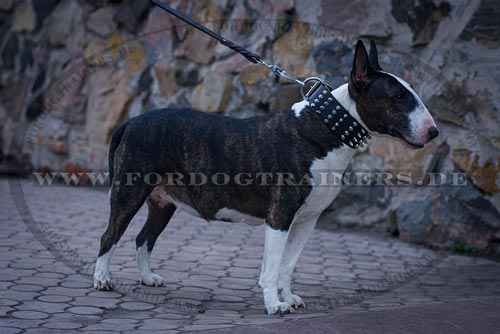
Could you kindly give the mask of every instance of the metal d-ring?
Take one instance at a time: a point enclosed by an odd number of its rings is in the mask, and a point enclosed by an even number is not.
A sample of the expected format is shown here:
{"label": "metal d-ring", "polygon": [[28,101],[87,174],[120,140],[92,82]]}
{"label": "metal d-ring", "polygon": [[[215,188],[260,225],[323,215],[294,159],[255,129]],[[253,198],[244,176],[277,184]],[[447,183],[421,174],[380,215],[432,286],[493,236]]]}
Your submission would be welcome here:
{"label": "metal d-ring", "polygon": [[[303,81],[300,91],[301,95],[304,100],[308,100],[309,94],[312,93],[317,86],[318,84],[322,84],[326,86],[330,91],[334,89],[333,86],[324,80],[320,78],[316,77],[309,77]],[[304,92],[304,88],[306,87],[307,83],[312,81],[315,82],[311,87],[307,93],[306,95]]]}

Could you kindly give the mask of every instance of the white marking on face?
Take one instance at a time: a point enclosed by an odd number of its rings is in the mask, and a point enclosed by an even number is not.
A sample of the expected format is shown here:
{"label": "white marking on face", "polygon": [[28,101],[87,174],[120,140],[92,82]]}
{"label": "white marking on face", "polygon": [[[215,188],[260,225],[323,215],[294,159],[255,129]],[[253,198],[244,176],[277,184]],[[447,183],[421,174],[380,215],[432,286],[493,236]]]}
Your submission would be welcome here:
{"label": "white marking on face", "polygon": [[417,144],[423,144],[427,143],[429,130],[432,126],[436,127],[436,123],[420,98],[417,94],[413,89],[409,83],[395,75],[384,71],[379,71],[394,78],[401,84],[413,95],[417,102],[417,107],[409,113],[411,136],[408,140]]}
{"label": "white marking on face", "polygon": [[215,215],[215,219],[220,220],[229,220],[236,223],[245,223],[251,225],[262,225],[265,221],[264,219],[249,215],[238,211],[233,209],[225,208],[221,208]]}
{"label": "white marking on face", "polygon": [[308,101],[304,100],[301,101],[294,104],[293,104],[291,108],[297,118],[299,118],[301,114],[302,111],[309,105]]}

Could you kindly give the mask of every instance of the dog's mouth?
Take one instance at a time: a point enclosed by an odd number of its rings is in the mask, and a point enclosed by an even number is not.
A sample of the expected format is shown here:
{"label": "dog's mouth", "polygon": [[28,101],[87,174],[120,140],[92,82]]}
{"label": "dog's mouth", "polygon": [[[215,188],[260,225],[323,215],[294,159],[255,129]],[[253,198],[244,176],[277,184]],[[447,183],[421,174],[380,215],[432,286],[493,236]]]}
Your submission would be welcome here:
{"label": "dog's mouth", "polygon": [[424,147],[424,144],[417,144],[409,141],[405,138],[402,138],[401,143],[402,141],[403,145],[409,148],[414,149],[420,149]]}
{"label": "dog's mouth", "polygon": [[424,147],[424,144],[415,143],[407,139],[402,135],[401,134],[396,132],[394,137],[400,141],[404,146],[413,149],[420,149]]}

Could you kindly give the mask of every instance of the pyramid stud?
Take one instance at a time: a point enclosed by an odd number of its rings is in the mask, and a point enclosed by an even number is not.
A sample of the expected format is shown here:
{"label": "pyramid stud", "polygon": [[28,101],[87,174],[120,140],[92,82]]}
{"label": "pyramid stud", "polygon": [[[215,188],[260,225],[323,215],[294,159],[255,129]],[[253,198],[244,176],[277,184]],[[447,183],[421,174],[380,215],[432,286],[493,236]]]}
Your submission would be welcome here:
{"label": "pyramid stud", "polygon": [[316,113],[321,114],[321,111],[320,110],[316,110]]}
{"label": "pyramid stud", "polygon": [[333,115],[337,114],[336,113],[336,111],[334,110],[330,113]]}
{"label": "pyramid stud", "polygon": [[324,91],[321,93],[326,94],[329,92],[327,90],[322,90]]}
{"label": "pyramid stud", "polygon": [[320,109],[323,110],[326,108],[324,106],[320,106]]}
{"label": "pyramid stud", "polygon": [[361,131],[364,135],[365,132],[364,129],[361,129]]}
{"label": "pyramid stud", "polygon": [[334,125],[331,129],[333,130],[331,131],[336,131],[334,130],[336,129]]}
{"label": "pyramid stud", "polygon": [[336,109],[339,110],[340,108],[339,104],[338,106],[337,104]]}
{"label": "pyramid stud", "polygon": [[336,121],[335,126],[339,126],[339,123],[337,122]]}
{"label": "pyramid stud", "polygon": [[314,100],[315,103],[319,103],[319,100],[317,99]]}
{"label": "pyramid stud", "polygon": [[328,117],[327,115],[328,119],[332,119],[332,115],[328,115]]}
{"label": "pyramid stud", "polygon": [[349,131],[346,130],[345,133],[345,135],[349,135]]}
{"label": "pyramid stud", "polygon": [[345,138],[345,136],[343,135],[341,135],[341,139],[344,140]]}
{"label": "pyramid stud", "polygon": [[358,148],[360,146],[357,144],[353,147]]}
{"label": "pyramid stud", "polygon": [[328,101],[331,102],[334,100],[332,98],[328,98]]}
{"label": "pyramid stud", "polygon": [[353,122],[353,126],[356,127],[357,126],[357,122]]}
{"label": "pyramid stud", "polygon": [[324,119],[324,123],[328,123],[329,122],[328,119]]}
{"label": "pyramid stud", "polygon": [[343,117],[346,118],[347,118],[347,114],[344,114]]}
{"label": "pyramid stud", "polygon": [[353,126],[349,127],[349,131],[353,131],[353,127],[351,127]]}
{"label": "pyramid stud", "polygon": [[327,102],[325,102],[324,105],[327,106],[330,104]]}
{"label": "pyramid stud", "polygon": [[312,103],[311,106],[312,107],[314,108],[316,106],[315,103]]}
{"label": "pyramid stud", "polygon": [[321,94],[317,97],[319,97],[319,99],[323,99],[323,95]]}

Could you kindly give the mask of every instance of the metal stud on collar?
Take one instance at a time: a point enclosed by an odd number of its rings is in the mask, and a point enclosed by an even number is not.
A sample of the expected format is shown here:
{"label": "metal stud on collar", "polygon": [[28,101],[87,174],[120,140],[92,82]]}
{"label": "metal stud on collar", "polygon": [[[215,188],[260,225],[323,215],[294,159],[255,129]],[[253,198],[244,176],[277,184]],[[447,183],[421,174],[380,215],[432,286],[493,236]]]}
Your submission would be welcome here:
{"label": "metal stud on collar", "polygon": [[315,83],[305,96],[306,100],[310,102],[309,106],[313,111],[319,115],[325,124],[329,124],[329,128],[340,141],[345,145],[354,149],[359,147],[363,147],[367,143],[369,134],[365,128],[361,125],[350,114],[335,98],[328,90],[331,87],[327,85],[321,80],[316,78],[312,78],[305,81],[311,81]]}

